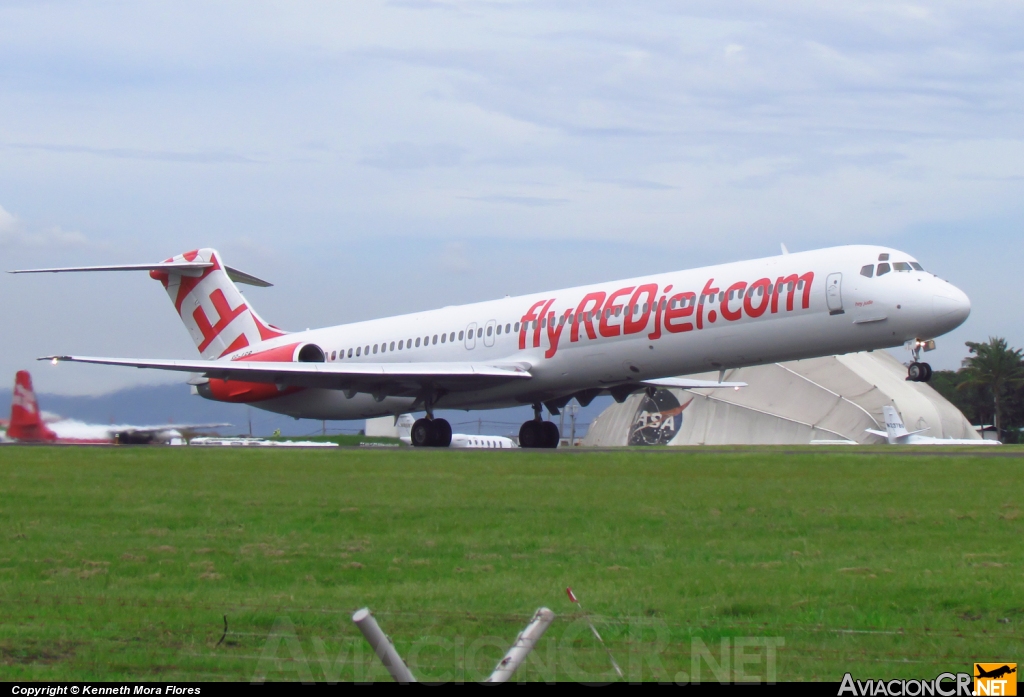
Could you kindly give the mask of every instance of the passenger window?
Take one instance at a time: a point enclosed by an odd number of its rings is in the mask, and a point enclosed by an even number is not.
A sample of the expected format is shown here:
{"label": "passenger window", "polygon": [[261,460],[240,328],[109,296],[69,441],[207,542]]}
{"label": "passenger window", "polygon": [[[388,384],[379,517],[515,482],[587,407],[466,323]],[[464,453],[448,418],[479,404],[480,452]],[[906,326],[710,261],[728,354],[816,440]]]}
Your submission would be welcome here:
{"label": "passenger window", "polygon": [[353,349],[349,348],[347,354],[350,359],[353,355]]}
{"label": "passenger window", "polygon": [[477,336],[478,338],[482,337],[483,333],[483,329],[482,328],[478,328],[477,331]]}
{"label": "passenger window", "polygon": [[510,333],[511,326],[507,323],[505,326],[505,332],[506,334]]}
{"label": "passenger window", "polygon": [[502,333],[502,327],[499,323],[496,328],[496,334],[499,335]]}
{"label": "passenger window", "polygon": [[910,264],[903,262],[894,262],[893,267],[895,271],[903,271],[908,272],[912,270]]}
{"label": "passenger window", "polygon": [[643,306],[643,313],[645,313],[645,315],[648,311],[648,303],[644,303]]}
{"label": "passenger window", "polygon": [[451,332],[449,339],[450,342],[454,342],[455,340],[455,332]]}
{"label": "passenger window", "polygon": [[492,334],[492,329],[494,329],[490,326],[487,327],[487,333],[486,331],[487,336],[491,336]]}
{"label": "passenger window", "polygon": [[460,331],[458,335],[459,340],[462,341],[464,338],[464,331]]}
{"label": "passenger window", "polygon": [[332,361],[336,360],[336,352],[332,351],[330,360]]}
{"label": "passenger window", "polygon": [[365,355],[369,355],[370,353],[370,346],[368,345],[367,344],[364,348],[364,353]]}
{"label": "passenger window", "polygon": [[421,340],[418,336],[416,339],[415,345],[416,347],[420,347],[421,343]]}
{"label": "passenger window", "polygon": [[542,318],[540,322],[540,328],[544,329],[545,327],[546,329],[546,322],[547,322],[546,318]]}
{"label": "passenger window", "polygon": [[877,276],[881,276],[890,272],[890,265],[887,263],[879,263],[877,269]]}
{"label": "passenger window", "polygon": [[356,355],[357,357],[361,355],[361,347],[360,347],[356,349]]}
{"label": "passenger window", "polygon": [[517,321],[514,325],[514,331],[518,333],[520,330],[520,323],[518,322]]}
{"label": "passenger window", "polygon": [[404,340],[400,340],[398,343],[398,349],[401,350],[403,349],[404,344]]}
{"label": "passenger window", "polygon": [[874,266],[870,264],[862,267],[860,271],[861,275],[867,278],[872,278],[873,276]]}
{"label": "passenger window", "polygon": [[378,345],[376,344],[374,345],[373,346],[373,353],[376,354],[378,353]]}
{"label": "passenger window", "polygon": [[924,271],[923,267],[917,262],[910,262],[910,265],[916,270],[920,271]]}
{"label": "passenger window", "polygon": [[393,340],[391,343],[390,341],[389,349],[390,351],[394,351],[395,349],[395,343]]}
{"label": "passenger window", "polygon": [[436,345],[438,340],[438,336],[434,334],[432,343],[435,345]]}
{"label": "passenger window", "polygon": [[446,343],[447,335],[448,334],[441,334],[441,342],[442,344]]}

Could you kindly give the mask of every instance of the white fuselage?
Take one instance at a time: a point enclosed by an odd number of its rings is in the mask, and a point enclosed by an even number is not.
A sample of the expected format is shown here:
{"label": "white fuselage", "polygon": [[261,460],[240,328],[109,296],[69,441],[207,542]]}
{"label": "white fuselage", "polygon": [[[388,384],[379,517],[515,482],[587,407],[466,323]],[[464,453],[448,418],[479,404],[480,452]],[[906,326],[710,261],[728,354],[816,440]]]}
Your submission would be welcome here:
{"label": "white fuselage", "polygon": [[[910,340],[936,338],[963,323],[971,309],[965,293],[916,265],[915,259],[897,250],[873,246],[846,246],[673,272],[292,333],[249,346],[228,356],[234,360],[298,342],[320,346],[329,362],[399,363],[467,361],[522,365],[533,377],[481,390],[450,392],[437,399],[434,408],[481,409],[541,403],[588,391],[643,380],[842,353],[899,346]],[[409,412],[415,400],[323,389],[309,388],[254,402],[253,406],[299,418],[354,419]],[[905,265],[905,270],[876,275],[880,255],[887,254],[887,265]],[[873,272],[870,278],[861,273],[869,265]]]}

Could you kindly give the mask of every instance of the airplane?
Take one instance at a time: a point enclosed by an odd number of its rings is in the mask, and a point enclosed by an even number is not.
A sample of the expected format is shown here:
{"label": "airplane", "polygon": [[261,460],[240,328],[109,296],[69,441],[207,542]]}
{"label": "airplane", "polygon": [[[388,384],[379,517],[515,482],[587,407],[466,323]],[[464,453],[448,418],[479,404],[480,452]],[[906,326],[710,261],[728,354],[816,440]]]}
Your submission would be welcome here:
{"label": "airplane", "polygon": [[[535,416],[520,427],[520,446],[554,448],[559,442],[557,426],[541,417],[544,407],[554,416],[573,398],[585,406],[600,394],[610,394],[621,403],[633,392],[662,388],[740,388],[745,383],[724,381],[727,371],[738,367],[908,345],[914,357],[907,379],[927,382],[932,370],[919,356],[932,340],[965,322],[971,303],[962,290],[926,271],[910,254],[883,247],[858,244],[751,260],[482,302],[292,333],[265,322],[236,288],[235,282],[265,287],[270,283],[225,265],[217,250],[202,248],[157,263],[21,270],[10,273],[145,271],[163,285],[197,347],[202,360],[117,358],[53,354],[42,359],[197,373],[189,380],[197,393],[209,399],[240,403],[298,418],[345,420],[426,411],[410,431],[413,446],[449,446],[452,435],[450,423],[433,415],[436,408],[474,410],[531,404]],[[718,382],[678,377],[718,369]]]}
{"label": "airplane", "polygon": [[232,424],[171,424],[155,426],[95,425],[69,419],[55,421],[48,423],[43,419],[28,371],[17,371],[12,397],[11,415],[7,428],[6,437],[8,441],[26,443],[83,444],[141,444],[164,443],[175,445],[184,444],[186,436],[193,432],[228,426]]}
{"label": "airplane", "polygon": [[990,671],[986,671],[976,664],[977,674],[973,677],[978,678],[992,678],[997,679],[1016,672],[1016,667],[1012,668],[1008,665],[1001,666]]}
{"label": "airplane", "polygon": [[889,444],[910,445],[1001,445],[999,441],[980,439],[947,439],[916,435],[930,429],[926,428],[912,432],[908,432],[897,410],[892,406],[887,405],[882,408],[887,431],[864,429],[869,433],[886,438]]}
{"label": "airplane", "polygon": [[[477,435],[453,433],[448,447],[454,449],[510,449],[519,447],[511,438],[500,436]],[[399,440],[407,445],[412,445],[411,431],[415,421],[411,414],[403,414],[398,417],[395,424],[398,428]]]}

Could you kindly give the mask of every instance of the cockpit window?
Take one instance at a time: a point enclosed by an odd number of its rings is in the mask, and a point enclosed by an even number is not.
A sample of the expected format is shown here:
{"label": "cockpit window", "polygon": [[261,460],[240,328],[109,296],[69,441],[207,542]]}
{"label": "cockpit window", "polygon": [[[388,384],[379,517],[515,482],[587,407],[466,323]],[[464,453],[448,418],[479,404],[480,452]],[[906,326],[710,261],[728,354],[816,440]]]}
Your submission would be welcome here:
{"label": "cockpit window", "polygon": [[924,270],[920,263],[916,262],[910,262],[911,267],[918,271],[924,271]]}
{"label": "cockpit window", "polygon": [[889,263],[879,263],[877,269],[877,276],[881,276],[890,272],[891,269]]}
{"label": "cockpit window", "polygon": [[880,261],[888,261],[889,259],[889,254],[887,253],[880,253],[878,259]]}
{"label": "cockpit window", "polygon": [[894,262],[893,266],[895,271],[904,271],[908,272],[912,270],[910,264],[905,262]]}
{"label": "cockpit window", "polygon": [[868,278],[871,278],[873,275],[874,266],[870,264],[862,267],[859,274]]}

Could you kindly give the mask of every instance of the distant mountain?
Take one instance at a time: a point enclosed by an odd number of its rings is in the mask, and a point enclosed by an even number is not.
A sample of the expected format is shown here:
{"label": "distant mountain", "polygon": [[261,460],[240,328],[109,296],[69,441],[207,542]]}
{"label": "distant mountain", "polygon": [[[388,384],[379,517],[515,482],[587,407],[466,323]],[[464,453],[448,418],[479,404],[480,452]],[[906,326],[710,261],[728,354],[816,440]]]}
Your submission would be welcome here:
{"label": "distant mountain", "polygon": [[[91,423],[143,424],[229,422],[233,427],[221,429],[221,434],[247,434],[251,431],[253,435],[266,436],[279,428],[284,435],[313,435],[321,433],[325,425],[318,421],[305,419],[299,420],[243,405],[216,402],[191,394],[188,385],[161,385],[132,388],[97,396],[71,396],[52,394],[38,394],[38,401],[43,411]],[[449,419],[455,432],[490,435],[517,435],[522,422],[532,417],[532,408],[524,407],[473,412],[438,410],[437,415]],[[611,401],[611,397],[601,397],[577,414],[577,437],[585,435],[587,426]],[[363,420],[326,422],[326,433],[359,433],[364,427]],[[11,393],[8,387],[0,393],[0,418],[9,418]],[[565,416],[565,433],[568,437],[570,418]]]}

